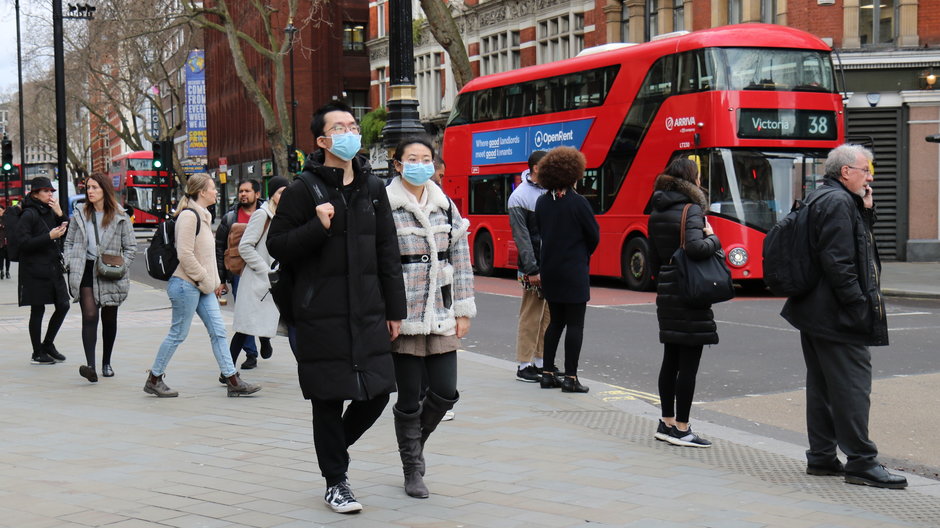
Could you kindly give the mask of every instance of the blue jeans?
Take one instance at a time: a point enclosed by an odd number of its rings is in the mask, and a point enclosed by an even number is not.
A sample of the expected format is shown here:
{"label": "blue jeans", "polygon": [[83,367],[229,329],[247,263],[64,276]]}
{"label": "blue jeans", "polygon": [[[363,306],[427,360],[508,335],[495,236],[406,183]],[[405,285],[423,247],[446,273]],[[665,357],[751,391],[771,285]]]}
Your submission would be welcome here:
{"label": "blue jeans", "polygon": [[[256,359],[259,356],[254,336],[247,335],[242,348],[245,352],[247,357]],[[236,275],[232,275],[232,290],[233,300],[237,300],[237,291],[240,280],[240,276]]]}
{"label": "blue jeans", "polygon": [[172,306],[172,319],[169,333],[162,343],[150,372],[155,376],[163,376],[167,365],[178,347],[187,337],[194,315],[198,314],[209,334],[213,353],[224,377],[235,375],[236,371],[228,350],[225,324],[220,311],[217,299],[214,294],[204,294],[194,285],[178,277],[171,277],[166,290]]}

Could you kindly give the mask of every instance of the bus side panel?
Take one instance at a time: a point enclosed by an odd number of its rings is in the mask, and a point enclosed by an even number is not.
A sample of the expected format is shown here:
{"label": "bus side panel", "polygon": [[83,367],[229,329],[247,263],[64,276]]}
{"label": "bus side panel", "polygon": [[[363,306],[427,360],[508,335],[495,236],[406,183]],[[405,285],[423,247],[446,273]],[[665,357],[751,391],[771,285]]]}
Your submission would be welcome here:
{"label": "bus side panel", "polygon": [[736,280],[747,279],[763,279],[762,262],[762,248],[765,234],[734,221],[715,216],[709,216],[708,219],[720,241],[726,255],[734,248],[743,248],[747,251],[748,257],[747,263],[743,267],[728,266],[732,274],[732,278]]}

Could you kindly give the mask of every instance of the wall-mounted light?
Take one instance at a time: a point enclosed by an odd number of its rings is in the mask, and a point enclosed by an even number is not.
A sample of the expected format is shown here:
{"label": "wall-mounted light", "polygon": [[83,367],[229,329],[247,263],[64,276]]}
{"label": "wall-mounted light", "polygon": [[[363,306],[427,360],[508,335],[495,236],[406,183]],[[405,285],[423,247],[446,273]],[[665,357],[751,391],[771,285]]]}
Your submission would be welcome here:
{"label": "wall-mounted light", "polygon": [[920,75],[920,79],[922,80],[922,86],[927,90],[933,89],[937,81],[937,75],[935,75],[932,69],[922,71]]}

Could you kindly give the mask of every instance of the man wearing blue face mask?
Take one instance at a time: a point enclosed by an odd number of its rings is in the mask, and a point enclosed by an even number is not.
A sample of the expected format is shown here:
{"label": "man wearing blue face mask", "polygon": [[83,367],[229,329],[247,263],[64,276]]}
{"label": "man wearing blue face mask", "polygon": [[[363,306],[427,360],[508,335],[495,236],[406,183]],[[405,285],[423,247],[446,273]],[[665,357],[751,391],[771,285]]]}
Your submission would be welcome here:
{"label": "man wearing blue face mask", "polygon": [[360,155],[360,130],[348,106],[334,101],[316,111],[311,126],[319,150],[310,156],[301,175],[283,192],[268,235],[267,246],[271,255],[280,262],[281,272],[293,277],[291,308],[296,333],[298,374],[303,396],[312,403],[314,442],[320,470],[326,482],[325,502],[337,513],[354,513],[363,508],[353,495],[346,473],[349,465],[348,448],[377,421],[395,389],[395,376],[390,343],[398,336],[401,320],[406,319],[406,302],[397,234],[384,184],[373,173],[366,157]]}

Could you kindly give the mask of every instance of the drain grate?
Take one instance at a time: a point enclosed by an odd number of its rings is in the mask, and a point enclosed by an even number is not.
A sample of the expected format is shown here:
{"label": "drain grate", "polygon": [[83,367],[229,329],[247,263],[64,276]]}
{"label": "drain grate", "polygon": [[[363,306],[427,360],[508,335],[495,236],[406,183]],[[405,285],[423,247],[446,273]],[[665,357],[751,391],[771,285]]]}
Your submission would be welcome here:
{"label": "drain grate", "polygon": [[805,463],[785,456],[767,452],[744,445],[723,441],[710,449],[677,449],[673,446],[655,440],[651,434],[657,424],[651,420],[619,411],[550,411],[545,414],[569,423],[593,429],[635,444],[731,471],[757,478],[772,484],[789,487],[833,503],[849,505],[906,522],[926,526],[935,526],[940,515],[940,499],[910,490],[901,492],[858,486],[849,486],[836,479],[821,479],[805,475]]}

